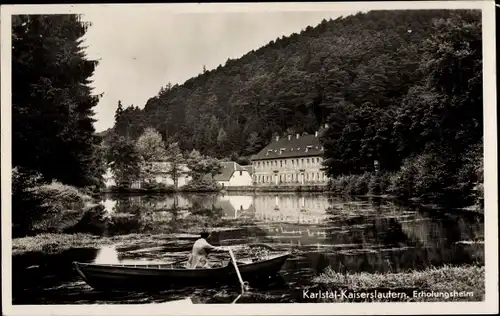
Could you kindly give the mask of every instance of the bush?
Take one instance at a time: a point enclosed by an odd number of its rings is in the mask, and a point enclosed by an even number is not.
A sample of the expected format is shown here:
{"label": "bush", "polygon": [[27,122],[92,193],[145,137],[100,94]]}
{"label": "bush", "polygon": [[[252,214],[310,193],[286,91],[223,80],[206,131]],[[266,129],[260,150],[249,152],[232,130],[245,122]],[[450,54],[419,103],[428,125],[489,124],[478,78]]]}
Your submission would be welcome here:
{"label": "bush", "polygon": [[482,142],[469,148],[462,157],[457,157],[448,153],[443,149],[430,151],[405,159],[399,170],[393,173],[384,172],[372,173],[366,173],[359,175],[342,175],[329,180],[328,190],[339,194],[352,195],[361,195],[370,194],[377,195],[388,194],[393,195],[403,200],[417,199],[425,203],[429,202],[449,207],[469,206],[473,204],[482,209],[484,192],[483,177],[483,151]]}
{"label": "bush", "polygon": [[62,184],[58,182],[53,182],[50,184],[45,184],[34,187],[31,191],[33,198],[37,203],[37,215],[32,217],[32,228],[33,232],[60,232],[68,227],[76,224],[82,218],[86,211],[94,207],[91,197],[83,193],[74,187]]}
{"label": "bush", "polygon": [[56,213],[69,210],[76,210],[84,208],[87,204],[91,202],[92,198],[78,190],[77,188],[54,181],[49,184],[45,184],[32,188],[31,192],[36,200],[40,202],[39,206],[48,213]]}
{"label": "bush", "polygon": [[14,237],[27,235],[42,232],[60,232],[69,226],[74,225],[78,222],[87,210],[95,206],[92,202],[92,198],[78,189],[74,187],[57,182],[53,182],[49,184],[42,181],[41,175],[35,172],[14,168],[12,176],[12,198],[13,202],[12,207],[12,215],[13,235]]}
{"label": "bush", "polygon": [[391,178],[392,174],[385,172],[377,172],[379,173],[374,173],[370,175],[370,177],[368,187],[368,193],[372,195],[379,195],[388,194],[389,192],[389,187],[391,182]]}
{"label": "bush", "polygon": [[462,165],[456,174],[456,177],[454,189],[465,198],[465,202],[476,205],[482,208],[482,204],[484,196],[484,179],[483,175],[484,169],[483,146],[482,142],[471,146],[461,158]]}
{"label": "bush", "polygon": [[390,181],[388,192],[400,198],[407,199],[411,198],[414,193],[414,179],[416,175],[417,171],[414,164],[412,159],[406,159],[399,170],[390,176]]}
{"label": "bush", "polygon": [[363,195],[368,194],[368,190],[369,184],[371,177],[370,173],[367,172],[361,175],[355,175],[353,178],[353,193],[356,195]]}
{"label": "bush", "polygon": [[429,152],[412,157],[405,160],[399,171],[391,176],[391,182],[389,191],[393,194],[402,199],[409,199],[416,198],[423,202],[430,202],[451,207],[462,206],[472,202],[472,190],[474,185],[475,179],[473,175],[476,169],[467,163],[464,164],[464,158],[458,158],[443,151],[439,153]]}
{"label": "bush", "polygon": [[175,192],[176,190],[174,186],[172,185],[167,185],[163,183],[155,182],[145,182],[144,184],[143,182],[141,189],[143,189],[147,191],[162,192]]}
{"label": "bush", "polygon": [[336,193],[348,195],[366,195],[369,191],[369,184],[371,177],[371,173],[365,173],[361,175],[347,175],[339,176],[330,180],[328,184],[328,190]]}

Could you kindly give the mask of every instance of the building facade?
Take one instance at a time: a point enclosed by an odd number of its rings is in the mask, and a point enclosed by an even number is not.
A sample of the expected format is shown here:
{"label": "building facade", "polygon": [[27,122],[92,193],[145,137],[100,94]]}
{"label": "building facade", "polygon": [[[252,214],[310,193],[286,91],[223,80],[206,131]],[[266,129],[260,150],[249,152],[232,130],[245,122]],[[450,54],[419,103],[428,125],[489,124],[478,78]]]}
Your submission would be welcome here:
{"label": "building facade", "polygon": [[[157,162],[151,162],[151,169],[152,179],[148,179],[158,183],[163,183],[164,185],[171,186],[175,184],[170,173],[169,174],[170,166],[170,162],[159,161]],[[178,168],[179,168],[179,173],[178,177],[177,182],[178,187],[181,187],[189,183],[191,179],[189,175],[190,170],[185,164],[181,164]]]}
{"label": "building facade", "polygon": [[324,149],[319,140],[321,133],[329,126],[325,125],[313,135],[302,135],[298,134],[292,135],[288,135],[284,137],[276,136],[274,140],[264,148],[257,154],[252,157],[253,180],[256,185],[326,185],[328,180],[326,174],[322,169],[323,155]]}

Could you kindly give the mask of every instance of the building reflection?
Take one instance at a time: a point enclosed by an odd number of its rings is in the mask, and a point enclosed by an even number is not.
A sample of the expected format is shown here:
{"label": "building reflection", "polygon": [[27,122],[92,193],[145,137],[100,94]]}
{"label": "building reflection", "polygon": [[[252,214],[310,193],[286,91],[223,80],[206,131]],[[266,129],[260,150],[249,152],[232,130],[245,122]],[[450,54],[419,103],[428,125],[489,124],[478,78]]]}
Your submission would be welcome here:
{"label": "building reflection", "polygon": [[325,213],[331,202],[330,202],[327,197],[315,195],[305,196],[291,195],[259,195],[254,198],[255,210],[255,219],[266,222],[279,222],[305,224],[321,224],[328,218],[328,214]]}

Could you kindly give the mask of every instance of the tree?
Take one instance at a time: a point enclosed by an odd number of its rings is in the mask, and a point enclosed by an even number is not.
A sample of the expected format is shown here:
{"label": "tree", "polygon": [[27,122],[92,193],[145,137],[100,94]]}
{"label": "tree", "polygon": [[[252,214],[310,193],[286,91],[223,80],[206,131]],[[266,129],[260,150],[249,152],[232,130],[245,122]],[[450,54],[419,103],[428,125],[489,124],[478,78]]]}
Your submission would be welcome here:
{"label": "tree", "polygon": [[139,180],[141,176],[142,159],[137,149],[135,142],[122,136],[114,134],[106,153],[106,160],[114,175],[117,186],[122,187],[133,181]]}
{"label": "tree", "polygon": [[120,99],[118,102],[117,110],[116,108],[114,119],[115,117],[115,125],[118,121],[119,122],[121,116],[123,112],[123,107]]}
{"label": "tree", "polygon": [[161,135],[158,131],[153,128],[147,128],[137,141],[137,148],[143,159],[147,163],[161,160],[165,158],[165,148],[163,140]]}
{"label": "tree", "polygon": [[187,165],[187,166],[190,170],[189,174],[192,179],[192,181],[197,182],[199,182],[203,177],[206,173],[202,162],[204,158],[200,153],[200,152],[194,149],[188,154],[186,161]]}
{"label": "tree", "polygon": [[254,154],[263,147],[262,141],[257,132],[253,132],[248,136],[247,141],[246,140],[247,145],[245,149],[245,153],[249,155]]}
{"label": "tree", "polygon": [[[82,39],[89,24],[81,22],[80,17],[76,15],[16,15],[12,20],[12,159],[13,165],[40,172],[46,181],[58,180],[63,183],[80,187],[99,184],[102,170],[99,160],[99,138],[95,137],[93,110],[99,99],[99,95],[93,95],[89,83],[98,62],[86,58],[82,45]],[[31,151],[27,156],[26,150]]]}
{"label": "tree", "polygon": [[222,154],[225,150],[225,148],[227,140],[227,135],[223,128],[221,127],[218,132],[217,139],[217,145],[219,149],[219,150]]}
{"label": "tree", "polygon": [[221,171],[222,165],[219,160],[212,157],[203,156],[196,150],[192,150],[189,154],[187,158],[187,165],[190,170],[190,175],[195,183],[200,181],[206,177],[204,176],[211,175],[212,178]]}
{"label": "tree", "polygon": [[168,171],[167,171],[170,176],[174,182],[174,185],[177,189],[178,185],[178,180],[180,175],[182,171],[183,164],[185,160],[179,147],[178,143],[171,143],[168,147],[166,151],[166,160],[169,164]]}

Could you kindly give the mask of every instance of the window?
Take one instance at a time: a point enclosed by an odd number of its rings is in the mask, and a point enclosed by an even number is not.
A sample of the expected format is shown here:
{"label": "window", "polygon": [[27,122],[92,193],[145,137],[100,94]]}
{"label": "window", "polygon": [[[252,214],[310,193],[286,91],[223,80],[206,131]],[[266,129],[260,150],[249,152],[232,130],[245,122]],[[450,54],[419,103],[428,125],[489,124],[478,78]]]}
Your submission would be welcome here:
{"label": "window", "polygon": [[240,170],[239,175],[242,176],[242,171],[241,172]]}
{"label": "window", "polygon": [[283,161],[280,161],[280,167],[283,167]]}

